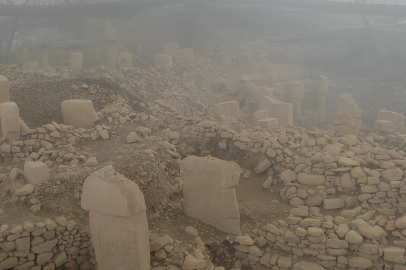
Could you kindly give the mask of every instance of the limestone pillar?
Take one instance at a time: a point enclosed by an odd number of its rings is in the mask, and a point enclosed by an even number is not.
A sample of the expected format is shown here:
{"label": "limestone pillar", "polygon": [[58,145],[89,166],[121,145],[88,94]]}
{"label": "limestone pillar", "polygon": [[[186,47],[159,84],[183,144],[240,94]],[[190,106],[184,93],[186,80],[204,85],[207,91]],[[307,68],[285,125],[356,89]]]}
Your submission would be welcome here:
{"label": "limestone pillar", "polygon": [[239,182],[240,172],[240,168],[236,163],[212,158],[190,156],[181,161],[180,175],[184,182],[184,189],[183,194],[184,198],[183,202],[185,214],[191,217],[196,218],[225,232],[238,235],[241,232],[240,227],[240,217],[235,189]]}
{"label": "limestone pillar", "polygon": [[107,54],[108,66],[111,68],[116,68],[118,64],[118,54],[116,42],[116,32],[115,28],[108,24],[106,24],[105,29],[105,36],[108,40],[107,50]]}
{"label": "limestone pillar", "polygon": [[301,115],[301,104],[304,97],[304,92],[303,85],[298,83],[290,83],[286,86],[289,97],[290,103],[292,103],[293,111],[294,115]]}
{"label": "limestone pillar", "polygon": [[29,54],[27,49],[25,48],[23,48],[22,53],[22,63],[28,62],[29,60]]}
{"label": "limestone pillar", "polygon": [[337,98],[337,114],[348,114],[352,116],[353,120],[357,125],[359,127],[361,127],[362,123],[361,116],[361,111],[353,98],[351,94],[347,94],[341,93]]}
{"label": "limestone pillar", "polygon": [[9,141],[14,141],[19,140],[20,136],[20,125],[19,110],[17,104],[13,102],[5,102],[0,104],[0,115],[2,135],[4,137]]}
{"label": "limestone pillar", "polygon": [[325,118],[326,110],[326,99],[328,91],[328,83],[326,78],[324,77],[320,77],[318,81],[318,101],[317,105],[319,110],[319,124],[324,124],[326,117]]}
{"label": "limestone pillar", "polygon": [[125,52],[121,52],[119,53],[119,57],[120,67],[123,68],[132,68],[134,67],[133,62],[133,57],[129,54]]}
{"label": "limestone pillar", "polygon": [[121,269],[132,270],[150,270],[150,258],[149,235],[146,213],[146,209],[144,197],[137,184],[129,180],[119,173],[115,173],[113,167],[110,165],[91,174],[84,182],[81,203],[82,208],[89,211],[89,223],[97,262],[99,270],[117,270]]}
{"label": "limestone pillar", "polygon": [[82,59],[82,53],[71,53],[71,68],[74,69],[82,69],[83,64]]}
{"label": "limestone pillar", "polygon": [[41,48],[39,52],[40,60],[39,64],[41,69],[45,69],[49,67],[49,64],[47,50],[47,46],[48,42],[46,34],[44,30],[42,28],[39,32],[38,38],[37,41],[38,45],[42,47]]}
{"label": "limestone pillar", "polygon": [[178,50],[179,50],[180,46],[179,48],[179,43],[169,43],[171,44],[166,44],[162,46],[161,51],[162,54],[171,56],[172,57],[174,52]]}
{"label": "limestone pillar", "polygon": [[5,102],[9,102],[10,100],[9,86],[9,82],[7,78],[1,75],[0,76],[0,104]]}

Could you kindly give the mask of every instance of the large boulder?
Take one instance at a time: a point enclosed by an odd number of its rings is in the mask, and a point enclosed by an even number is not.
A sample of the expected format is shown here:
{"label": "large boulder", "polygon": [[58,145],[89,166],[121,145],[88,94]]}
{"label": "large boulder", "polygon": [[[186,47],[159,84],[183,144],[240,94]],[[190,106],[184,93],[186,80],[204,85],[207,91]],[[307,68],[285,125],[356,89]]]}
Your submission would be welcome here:
{"label": "large boulder", "polygon": [[34,185],[38,185],[47,181],[50,179],[50,173],[48,167],[45,163],[41,162],[26,162],[24,165],[24,175],[28,182]]}

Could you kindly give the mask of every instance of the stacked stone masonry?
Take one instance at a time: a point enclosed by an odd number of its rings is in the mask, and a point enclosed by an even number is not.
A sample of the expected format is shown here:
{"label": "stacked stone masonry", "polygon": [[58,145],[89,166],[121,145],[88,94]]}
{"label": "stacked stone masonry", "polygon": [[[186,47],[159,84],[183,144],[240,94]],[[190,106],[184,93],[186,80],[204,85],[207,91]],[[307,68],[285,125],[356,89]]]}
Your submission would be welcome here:
{"label": "stacked stone masonry", "polygon": [[96,261],[94,252],[88,232],[74,221],[63,217],[59,217],[54,220],[49,218],[42,222],[33,223],[28,221],[21,225],[13,226],[2,224],[0,228],[0,269],[27,270],[79,269],[95,269],[96,265]]}

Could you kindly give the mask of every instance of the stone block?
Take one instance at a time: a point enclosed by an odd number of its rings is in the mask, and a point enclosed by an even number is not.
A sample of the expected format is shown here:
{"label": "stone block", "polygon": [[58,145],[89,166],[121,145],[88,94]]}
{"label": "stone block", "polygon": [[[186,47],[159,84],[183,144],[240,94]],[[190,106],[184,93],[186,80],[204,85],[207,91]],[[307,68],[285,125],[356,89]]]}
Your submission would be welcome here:
{"label": "stone block", "polygon": [[1,126],[2,136],[6,138],[6,139],[10,141],[14,141],[19,140],[20,136],[20,124],[19,109],[16,103],[12,102],[5,102],[0,104],[0,114]]}
{"label": "stone block", "polygon": [[288,93],[290,103],[292,103],[293,111],[294,114],[297,115],[301,115],[301,104],[304,97],[304,92],[303,85],[299,83],[290,83],[286,85],[286,89]]}
{"label": "stone block", "polygon": [[95,111],[94,112],[92,101],[88,100],[73,99],[71,100],[67,100],[62,102],[61,106],[63,119],[64,120],[64,124],[73,126],[76,128],[82,128],[89,129],[94,127],[94,122],[98,120],[98,117]]}
{"label": "stone block", "polygon": [[167,67],[170,69],[172,69],[172,57],[168,55],[160,54],[154,54],[153,57],[153,63],[155,67]]}
{"label": "stone block", "polygon": [[23,63],[23,69],[24,71],[33,72],[37,72],[39,69],[39,62],[27,62]]}
{"label": "stone block", "polygon": [[266,118],[257,121],[257,125],[261,127],[262,128],[268,129],[269,128],[275,128],[279,126],[279,119],[275,118]]}
{"label": "stone block", "polygon": [[392,121],[378,120],[374,122],[374,129],[379,131],[386,132],[393,132],[395,131],[394,127],[394,123]]}
{"label": "stone block", "polygon": [[284,126],[293,126],[293,108],[291,103],[285,103],[273,98],[267,96],[260,100],[260,107],[259,105],[260,110],[267,110],[270,117],[279,119],[279,125]]}
{"label": "stone block", "polygon": [[406,264],[405,253],[406,250],[404,248],[396,247],[384,247],[383,250],[384,254],[383,255],[383,259],[388,262],[399,264],[403,264],[402,265]]}
{"label": "stone block", "polygon": [[82,208],[89,211],[89,223],[97,262],[99,270],[124,269],[133,270],[146,269],[150,269],[150,250],[148,225],[146,215],[146,209],[144,197],[137,184],[129,180],[122,175],[115,172],[112,166],[108,166],[91,174],[84,182],[81,203]]}
{"label": "stone block", "polygon": [[24,165],[24,175],[28,182],[34,185],[38,185],[47,181],[50,179],[50,173],[48,167],[45,163],[41,162],[26,162]]}
{"label": "stone block", "polygon": [[326,268],[325,268],[320,265],[316,263],[313,263],[302,261],[297,263],[292,267],[292,270],[326,270]]}
{"label": "stone block", "polygon": [[240,234],[240,216],[234,187],[238,185],[240,174],[240,168],[236,163],[212,158],[190,156],[181,161],[180,175],[184,183],[184,200],[183,202],[186,215],[200,220],[215,227],[220,230],[236,235]]}
{"label": "stone block", "polygon": [[133,57],[129,54],[125,52],[120,52],[119,55],[119,62],[121,63],[120,66],[122,68],[133,68],[134,66],[133,61]]}
{"label": "stone block", "polygon": [[405,117],[402,115],[398,113],[392,111],[384,110],[380,110],[378,113],[377,120],[392,121],[394,126],[399,126],[404,127],[405,125]]}
{"label": "stone block", "polygon": [[175,63],[181,63],[190,62],[194,61],[194,53],[193,48],[184,48],[186,49],[181,49],[173,52],[173,59]]}
{"label": "stone block", "polygon": [[345,113],[341,113],[336,116],[336,118],[333,123],[332,131],[339,134],[344,135],[358,135],[359,133],[359,128],[351,116],[351,115]]}
{"label": "stone block", "polygon": [[362,123],[361,116],[361,111],[353,98],[351,94],[340,94],[337,98],[337,114],[347,114],[351,116],[358,127],[361,127]]}
{"label": "stone block", "polygon": [[335,199],[324,199],[323,202],[324,209],[330,210],[344,208],[345,206],[345,201],[343,199],[339,198]]}
{"label": "stone block", "polygon": [[251,121],[253,125],[258,125],[258,121],[262,119],[264,119],[269,117],[268,112],[267,110],[259,110],[261,111],[256,111],[253,115],[252,117],[252,121]]}
{"label": "stone block", "polygon": [[218,117],[220,118],[223,116],[228,118],[232,118],[237,119],[240,117],[240,113],[239,104],[237,101],[229,101],[223,103],[215,104],[215,110]]}
{"label": "stone block", "polygon": [[9,86],[9,82],[7,78],[1,75],[0,76],[0,104],[5,102],[9,102],[10,100]]}
{"label": "stone block", "polygon": [[172,57],[174,52],[178,50],[179,50],[179,43],[170,43],[168,44],[164,44],[161,49],[161,53],[165,55],[168,55]]}
{"label": "stone block", "polygon": [[71,53],[71,60],[70,65],[72,69],[82,69],[83,64],[82,63],[82,53]]}

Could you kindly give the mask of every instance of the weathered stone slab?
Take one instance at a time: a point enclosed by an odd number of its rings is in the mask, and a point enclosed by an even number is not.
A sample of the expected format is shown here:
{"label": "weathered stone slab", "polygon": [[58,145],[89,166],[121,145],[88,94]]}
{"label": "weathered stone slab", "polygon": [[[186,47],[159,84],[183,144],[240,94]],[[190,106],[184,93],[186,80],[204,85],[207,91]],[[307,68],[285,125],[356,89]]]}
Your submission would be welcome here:
{"label": "weathered stone slab", "polygon": [[237,101],[229,101],[223,103],[215,104],[215,108],[217,116],[219,117],[224,116],[228,118],[232,118],[237,119],[240,117],[240,113],[239,104]]}
{"label": "weathered stone slab", "polygon": [[133,68],[134,66],[133,61],[133,57],[129,54],[126,52],[121,52],[119,53],[119,57],[120,67],[123,68]]}
{"label": "weathered stone slab", "polygon": [[89,129],[94,127],[94,122],[98,120],[98,117],[95,111],[94,112],[92,101],[88,100],[73,99],[71,100],[67,100],[62,102],[61,106],[63,119],[65,124],[73,126],[76,128],[82,128]]}
{"label": "weathered stone slab", "polygon": [[173,58],[174,62],[179,63],[190,62],[194,61],[194,53],[193,48],[184,48],[186,49],[181,49],[173,52]]}
{"label": "weathered stone slab", "polygon": [[234,187],[238,185],[240,174],[240,167],[235,163],[212,158],[191,156],[184,159],[181,164],[180,175],[184,182],[184,201],[183,201],[185,212],[188,216],[199,219],[223,231],[237,235],[241,232],[240,227],[240,216]]}
{"label": "weathered stone slab", "polygon": [[358,135],[359,133],[359,128],[351,116],[351,115],[345,113],[341,113],[336,116],[336,118],[333,123],[332,131],[339,134],[344,135]]}
{"label": "weathered stone slab", "polygon": [[10,141],[12,141],[19,140],[20,136],[20,126],[19,109],[16,103],[12,102],[5,102],[0,104],[0,110],[1,128],[3,137],[4,137]]}
{"label": "weathered stone slab", "polygon": [[260,100],[260,104],[259,106],[260,110],[267,110],[270,117],[277,118],[279,119],[279,124],[282,126],[293,126],[293,108],[291,103],[285,103],[276,99],[267,96],[267,97],[264,98]]}
{"label": "weathered stone slab", "polygon": [[326,180],[324,175],[311,175],[304,173],[299,173],[298,178],[298,182],[302,184],[319,186],[320,185],[324,185]]}
{"label": "weathered stone slab", "polygon": [[337,114],[347,114],[351,116],[358,127],[360,128],[362,124],[361,115],[361,111],[353,98],[351,94],[340,94],[337,98]]}
{"label": "weathered stone slab", "polygon": [[264,119],[269,117],[268,115],[268,111],[266,110],[259,110],[261,111],[257,111],[253,114],[252,119],[252,123],[253,125],[257,125],[259,120]]}
{"label": "weathered stone slab", "polygon": [[405,123],[405,117],[402,115],[398,113],[392,111],[384,110],[380,110],[378,113],[377,120],[391,121],[392,122],[394,126],[399,126],[404,127]]}
{"label": "weathered stone slab", "polygon": [[1,75],[0,76],[0,104],[5,102],[9,102],[10,100],[9,86],[9,82],[7,78]]}
{"label": "weathered stone slab", "polygon": [[89,211],[89,221],[98,267],[101,270],[116,270],[127,269],[131,270],[146,269],[150,269],[149,231],[146,216],[146,209],[144,197],[137,184],[127,179],[123,176],[114,172],[113,166],[108,166],[91,174],[84,183],[81,203],[82,208]]}
{"label": "weathered stone slab", "polygon": [[286,89],[289,95],[289,99],[292,104],[293,109],[293,113],[296,115],[301,115],[301,104],[304,97],[304,92],[303,85],[299,83],[290,83],[286,85]]}
{"label": "weathered stone slab", "polygon": [[72,69],[82,69],[83,65],[82,58],[82,53],[71,53],[71,61],[70,65]]}
{"label": "weathered stone slab", "polygon": [[178,50],[179,50],[180,46],[179,48],[179,43],[170,43],[168,44],[164,44],[161,49],[161,53],[165,55],[168,55],[172,57],[174,52]]}
{"label": "weathered stone slab", "polygon": [[261,127],[262,128],[268,129],[269,128],[274,128],[279,126],[279,119],[275,118],[266,118],[264,119],[258,120],[257,125]]}
{"label": "weathered stone slab", "polygon": [[168,55],[160,54],[154,54],[153,57],[153,63],[155,67],[167,67],[170,69],[172,69],[173,64],[172,61],[172,57]]}

